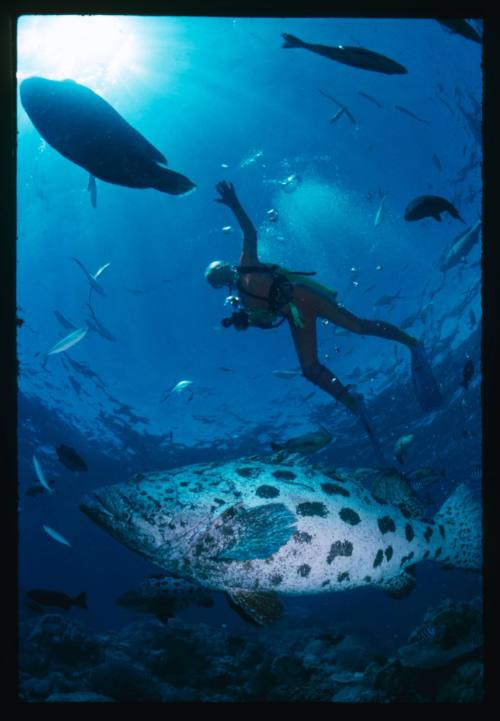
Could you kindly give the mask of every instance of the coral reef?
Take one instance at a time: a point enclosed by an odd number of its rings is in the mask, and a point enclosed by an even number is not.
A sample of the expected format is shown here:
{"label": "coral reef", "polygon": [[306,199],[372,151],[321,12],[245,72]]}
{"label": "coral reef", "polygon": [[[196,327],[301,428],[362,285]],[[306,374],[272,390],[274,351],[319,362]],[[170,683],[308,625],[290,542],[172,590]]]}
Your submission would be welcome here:
{"label": "coral reef", "polygon": [[338,703],[445,702],[475,703],[483,697],[482,633],[480,603],[446,603],[428,611],[422,624],[411,633],[407,643],[392,657],[386,658],[360,634],[342,631],[334,626],[315,630],[283,627],[264,633],[250,629],[239,635],[220,627],[188,623],[175,619],[164,625],[156,620],[146,620],[131,624],[114,633],[95,635],[80,624],[58,615],[49,615],[21,624],[19,698],[29,702],[177,702],[322,701]]}

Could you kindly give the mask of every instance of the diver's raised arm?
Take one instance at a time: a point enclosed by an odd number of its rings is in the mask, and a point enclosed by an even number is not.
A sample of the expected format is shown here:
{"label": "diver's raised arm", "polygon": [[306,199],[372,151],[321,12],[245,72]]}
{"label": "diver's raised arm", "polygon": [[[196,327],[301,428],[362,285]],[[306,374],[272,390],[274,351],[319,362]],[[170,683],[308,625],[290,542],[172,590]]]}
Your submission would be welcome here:
{"label": "diver's raised arm", "polygon": [[254,226],[252,222],[241,205],[236,194],[233,184],[222,181],[216,184],[216,189],[222,197],[214,199],[218,202],[227,205],[233,212],[238,221],[243,233],[243,247],[240,262],[241,265],[253,265],[259,262],[257,250],[257,234]]}

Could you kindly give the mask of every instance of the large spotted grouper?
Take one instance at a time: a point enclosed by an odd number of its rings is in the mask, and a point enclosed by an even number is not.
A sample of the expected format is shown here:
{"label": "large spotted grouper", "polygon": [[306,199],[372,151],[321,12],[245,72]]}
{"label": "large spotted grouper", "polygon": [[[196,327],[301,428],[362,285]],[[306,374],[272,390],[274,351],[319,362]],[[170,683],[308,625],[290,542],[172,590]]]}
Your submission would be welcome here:
{"label": "large spotted grouper", "polygon": [[196,465],[138,475],[128,482],[102,487],[83,499],[80,507],[90,518],[127,547],[141,554],[171,575],[190,580],[208,588],[226,591],[233,606],[249,619],[261,624],[278,619],[283,610],[277,593],[306,594],[337,591],[374,584],[396,597],[406,594],[415,584],[414,564],[425,559],[436,560],[455,567],[479,568],[481,564],[481,508],[464,485],[458,486],[432,520],[413,517],[404,505],[393,505],[379,495],[375,496],[347,470],[328,471],[312,466],[250,458],[230,462]]}

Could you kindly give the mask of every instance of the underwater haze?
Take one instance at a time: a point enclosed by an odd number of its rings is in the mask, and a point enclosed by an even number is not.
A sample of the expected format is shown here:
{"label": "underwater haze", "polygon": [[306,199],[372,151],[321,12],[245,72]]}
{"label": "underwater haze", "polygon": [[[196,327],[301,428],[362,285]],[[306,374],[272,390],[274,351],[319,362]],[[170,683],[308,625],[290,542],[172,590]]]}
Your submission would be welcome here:
{"label": "underwater haze", "polygon": [[[17,200],[18,425],[20,642],[20,698],[25,701],[331,701],[335,702],[478,701],[482,698],[482,583],[480,570],[423,557],[411,565],[404,591],[372,582],[335,590],[271,591],[281,609],[275,618],[259,597],[231,597],[231,587],[192,574],[170,573],[154,557],[93,522],[79,505],[96,490],[199,463],[199,497],[190,508],[197,513],[208,490],[209,467],[226,479],[252,461],[285,482],[317,469],[379,498],[382,513],[404,514],[406,524],[432,524],[449,497],[467,499],[449,504],[448,521],[460,525],[465,502],[476,509],[481,497],[481,381],[482,45],[432,19],[25,16],[18,19],[18,87],[29,77],[74,81],[102,98],[167,159],[167,169],[186,176],[196,187],[182,194],[91,179],[84,163],[72,162],[40,134],[18,93]],[[361,393],[386,461],[384,469],[359,419],[303,375],[288,323],[272,329],[224,327],[221,323],[233,310],[227,287],[214,292],[203,274],[214,259],[239,264],[243,234],[231,209],[218,202],[220,181],[231,183],[257,232],[260,261],[304,272],[337,292],[336,302],[359,318],[389,322],[422,342],[443,399],[439,407],[423,410],[415,394],[409,350],[392,339],[348,331],[326,320],[317,324],[318,360],[354,393]],[[270,560],[288,538],[276,512],[286,486],[259,485],[259,505],[245,503],[253,475],[240,473],[242,501],[220,500],[221,509],[246,512],[236,549],[246,542],[251,509],[266,509],[241,560],[252,563],[251,547]],[[391,74],[338,61],[302,47],[284,47],[283,33],[323,46],[370,50],[400,64],[408,72]],[[420,196],[438,196],[449,201],[463,222],[448,212],[407,222],[404,210]],[[322,528],[318,504],[306,502],[311,528]],[[347,528],[377,558],[361,526]],[[297,440],[313,433],[314,453]],[[294,577],[310,574],[298,561]],[[148,585],[148,601],[134,601]],[[479,38],[481,21],[468,21]]]}

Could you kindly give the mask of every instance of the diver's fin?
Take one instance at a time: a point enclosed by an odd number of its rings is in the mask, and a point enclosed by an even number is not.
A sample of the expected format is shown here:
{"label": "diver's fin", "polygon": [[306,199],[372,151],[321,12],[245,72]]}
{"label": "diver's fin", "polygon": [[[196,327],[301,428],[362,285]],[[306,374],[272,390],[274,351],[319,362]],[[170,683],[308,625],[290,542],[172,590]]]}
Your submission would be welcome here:
{"label": "diver's fin", "polygon": [[279,620],[283,613],[283,605],[275,593],[271,592],[263,592],[251,591],[240,589],[236,589],[226,593],[229,605],[246,621],[255,625],[263,626]]}
{"label": "diver's fin", "polygon": [[151,177],[151,187],[166,193],[176,195],[183,195],[191,192],[196,188],[195,184],[185,176],[174,171],[165,168],[153,163]]}
{"label": "diver's fin", "polygon": [[90,173],[89,176],[88,187],[87,189],[90,193],[90,195],[92,207],[96,208],[96,199],[97,195],[96,182],[95,176]]}
{"label": "diver's fin", "polygon": [[217,561],[230,560],[241,561],[268,558],[286,544],[295,531],[296,516],[282,503],[272,503],[245,510],[242,506],[233,507],[221,514],[214,529],[209,529],[209,534],[213,536],[214,530],[218,531],[215,541],[219,548],[213,556]]}
{"label": "diver's fin", "polygon": [[422,409],[426,411],[435,409],[443,405],[443,398],[441,392],[430,367],[422,344],[420,343],[411,349],[411,373],[414,390],[418,401]]}
{"label": "diver's fin", "polygon": [[295,36],[287,33],[281,33],[284,40],[282,48],[287,48],[304,47],[305,43]]}
{"label": "diver's fin", "polygon": [[392,598],[399,599],[406,597],[415,587],[416,583],[414,566],[409,566],[402,573],[397,576],[387,579],[380,583],[376,584],[383,591]]}

